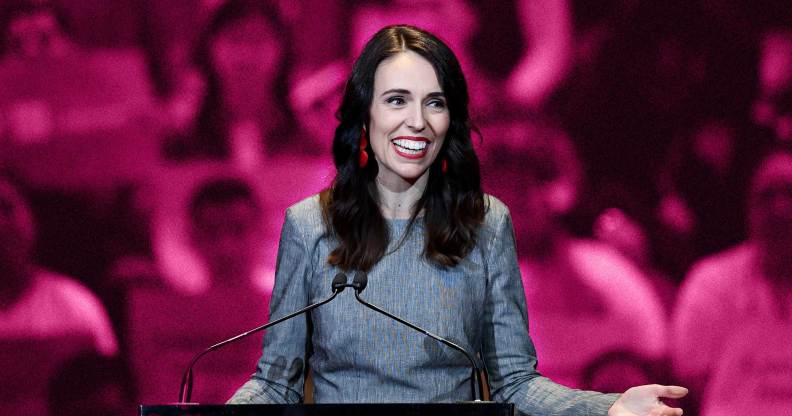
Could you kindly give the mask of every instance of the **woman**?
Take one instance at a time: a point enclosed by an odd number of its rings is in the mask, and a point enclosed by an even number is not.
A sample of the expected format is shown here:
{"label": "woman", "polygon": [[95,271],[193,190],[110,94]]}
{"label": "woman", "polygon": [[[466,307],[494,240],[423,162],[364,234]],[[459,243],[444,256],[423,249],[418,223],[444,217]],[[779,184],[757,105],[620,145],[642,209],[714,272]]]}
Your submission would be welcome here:
{"label": "woman", "polygon": [[[195,112],[185,111],[184,119],[173,123],[183,130],[183,135],[169,138],[165,148],[166,156],[172,159],[203,158],[227,158],[243,164],[260,159],[265,151],[271,152],[283,146],[286,126],[290,124],[291,116],[286,98],[287,75],[291,60],[287,46],[289,42],[286,29],[279,19],[275,9],[268,2],[244,0],[231,0],[222,5],[211,17],[203,31],[198,35],[193,60],[204,82],[200,104],[192,103],[199,92],[194,90],[177,100],[196,105]],[[267,106],[272,103],[280,104],[275,106]]]}
{"label": "woman", "polygon": [[[642,415],[647,414],[681,414],[681,410],[668,408],[657,401],[658,396],[683,397],[685,388],[642,385],[619,396],[571,390],[538,375],[535,351],[528,335],[525,305],[509,213],[501,202],[481,192],[478,163],[471,144],[467,89],[459,64],[450,49],[431,34],[409,26],[389,26],[378,32],[368,43],[353,68],[338,115],[333,151],[337,174],[331,188],[288,209],[284,222],[270,316],[279,317],[327,294],[332,278],[340,270],[369,272],[366,300],[457,342],[466,350],[479,352],[487,367],[493,400],[515,403],[521,413]],[[313,371],[315,402],[427,402],[469,400],[470,369],[464,356],[440,347],[432,340],[364,308],[346,294],[313,312],[309,320],[292,319],[270,329],[264,340],[264,352],[254,376],[231,398],[230,403],[293,403],[301,401],[306,358]]]}

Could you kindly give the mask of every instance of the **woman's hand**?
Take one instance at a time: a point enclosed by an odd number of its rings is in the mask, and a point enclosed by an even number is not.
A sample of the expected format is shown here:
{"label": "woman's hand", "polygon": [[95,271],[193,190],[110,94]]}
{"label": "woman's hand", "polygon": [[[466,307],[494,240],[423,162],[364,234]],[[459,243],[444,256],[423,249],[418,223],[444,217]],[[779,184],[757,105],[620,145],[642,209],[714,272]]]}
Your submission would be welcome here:
{"label": "woman's hand", "polygon": [[608,411],[608,416],[678,416],[683,414],[682,409],[669,407],[662,402],[659,398],[672,398],[677,399],[683,397],[689,392],[687,388],[676,386],[666,386],[654,384],[633,387],[624,392]]}

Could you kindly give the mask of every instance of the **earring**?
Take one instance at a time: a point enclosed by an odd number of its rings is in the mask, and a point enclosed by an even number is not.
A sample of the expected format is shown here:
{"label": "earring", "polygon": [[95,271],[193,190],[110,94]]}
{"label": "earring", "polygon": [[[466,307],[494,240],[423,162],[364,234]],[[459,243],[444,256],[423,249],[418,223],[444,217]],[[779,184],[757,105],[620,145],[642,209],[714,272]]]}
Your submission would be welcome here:
{"label": "earring", "polygon": [[448,170],[448,166],[447,159],[443,158],[441,161],[441,169],[442,173],[446,174]]}
{"label": "earring", "polygon": [[364,169],[367,165],[368,161],[368,155],[365,149],[368,145],[366,137],[366,133],[365,128],[361,128],[361,133],[359,145],[359,167]]}

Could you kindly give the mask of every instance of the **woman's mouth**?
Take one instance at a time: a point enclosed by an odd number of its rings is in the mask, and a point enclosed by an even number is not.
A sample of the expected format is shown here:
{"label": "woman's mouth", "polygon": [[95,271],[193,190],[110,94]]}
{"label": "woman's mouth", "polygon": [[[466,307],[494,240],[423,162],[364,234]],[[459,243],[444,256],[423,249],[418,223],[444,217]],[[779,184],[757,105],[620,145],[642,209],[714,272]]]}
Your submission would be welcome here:
{"label": "woman's mouth", "polygon": [[428,147],[431,142],[429,139],[421,137],[401,136],[390,140],[396,153],[401,156],[408,159],[419,159],[425,156],[428,152]]}

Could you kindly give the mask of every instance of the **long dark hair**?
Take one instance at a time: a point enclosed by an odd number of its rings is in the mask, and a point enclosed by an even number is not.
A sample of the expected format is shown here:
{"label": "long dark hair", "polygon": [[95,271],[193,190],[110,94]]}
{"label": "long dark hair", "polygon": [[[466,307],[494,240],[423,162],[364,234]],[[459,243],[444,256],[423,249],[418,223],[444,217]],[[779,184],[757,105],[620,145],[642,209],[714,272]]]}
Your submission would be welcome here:
{"label": "long dark hair", "polygon": [[[431,167],[426,189],[414,208],[405,236],[422,210],[426,234],[425,256],[438,265],[450,267],[459,263],[475,245],[477,232],[483,221],[486,208],[480,182],[479,163],[471,142],[472,125],[468,111],[468,92],[466,82],[458,61],[449,47],[432,34],[411,26],[397,25],[383,28],[369,41],[355,63],[350,77],[347,82],[342,103],[336,115],[339,121],[333,144],[333,155],[337,173],[332,186],[321,193],[320,198],[327,227],[338,240],[338,246],[329,254],[328,262],[344,270],[354,269],[368,271],[384,256],[390,240],[389,229],[379,207],[375,181],[378,171],[377,163],[370,163],[364,168],[359,167],[358,160],[361,129],[369,124],[369,111],[372,101],[375,71],[381,62],[389,57],[408,50],[417,53],[432,64],[447,101],[450,114],[450,124],[443,146]],[[441,159],[447,160],[447,171],[442,173]],[[368,160],[374,161],[373,153]]]}
{"label": "long dark hair", "polygon": [[[288,72],[292,59],[289,46],[288,32],[278,16],[277,9],[267,1],[257,0],[230,0],[223,5],[213,14],[202,32],[198,36],[193,54],[193,63],[202,73],[206,79],[206,91],[197,116],[194,134],[199,154],[212,157],[227,157],[230,151],[229,126],[227,103],[223,103],[219,75],[211,56],[211,44],[222,30],[232,26],[246,17],[258,15],[265,19],[277,34],[281,37],[280,41],[283,53],[277,69],[274,85],[276,97],[283,98],[277,105],[271,107],[282,112],[277,134],[286,129],[287,120],[291,119],[290,108],[285,98],[288,96],[287,85]],[[267,142],[268,147],[276,144]]]}

